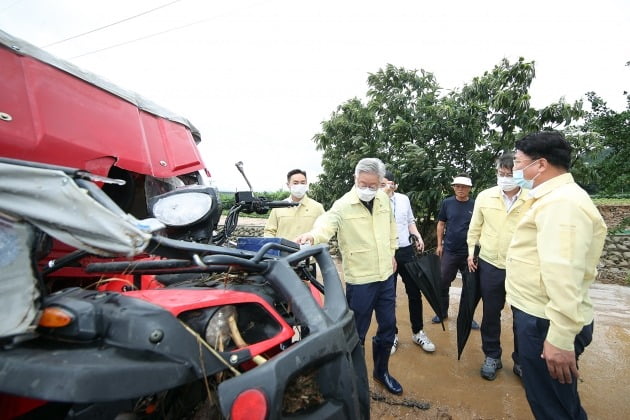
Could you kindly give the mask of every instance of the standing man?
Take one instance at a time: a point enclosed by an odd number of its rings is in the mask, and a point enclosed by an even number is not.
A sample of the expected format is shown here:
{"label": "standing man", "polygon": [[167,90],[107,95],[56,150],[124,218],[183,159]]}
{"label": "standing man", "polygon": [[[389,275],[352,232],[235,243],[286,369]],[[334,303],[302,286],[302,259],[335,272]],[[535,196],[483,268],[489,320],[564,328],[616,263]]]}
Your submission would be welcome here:
{"label": "standing man", "polygon": [[[381,189],[389,196],[397,226],[398,248],[395,253],[397,269],[393,274],[395,285],[399,273],[403,281],[408,298],[409,314],[412,331],[412,341],[418,345],[426,352],[435,352],[435,346],[425,333],[423,329],[423,320],[422,297],[421,292],[405,265],[414,260],[414,249],[409,237],[416,237],[415,243],[416,249],[421,253],[424,248],[424,243],[416,225],[409,198],[405,195],[395,192],[398,186],[391,171],[387,171],[381,185]],[[392,350],[392,355],[396,348],[398,338],[397,335]]]}
{"label": "standing man", "polygon": [[562,134],[555,132],[543,132],[528,135],[516,142],[513,178],[522,187],[533,186],[531,207],[518,224],[507,253],[506,274],[506,286],[507,300],[513,309],[519,356],[527,398],[536,419],[586,419],[587,415],[581,405],[577,389],[578,370],[577,359],[592,340],[593,324],[593,309],[588,290],[596,276],[596,269],[603,247],[607,229],[602,217],[586,192],[576,184],[570,172],[571,147]]}
{"label": "standing man", "polygon": [[287,185],[291,194],[286,201],[300,203],[297,207],[274,208],[271,211],[264,229],[264,237],[280,237],[288,240],[292,240],[298,235],[311,229],[316,219],[324,213],[324,208],[320,203],[312,199],[306,195],[308,188],[306,172],[300,169],[295,169],[288,172],[287,177]]}
{"label": "standing man", "polygon": [[[528,190],[524,190],[515,183],[512,173],[514,154],[505,152],[497,161],[497,186],[482,191],[476,198],[467,237],[468,249],[468,267],[470,271],[478,270],[483,308],[483,316],[481,326],[482,349],[486,357],[480,371],[481,376],[488,380],[495,380],[498,370],[502,368],[502,350],[500,341],[501,329],[501,312],[505,304],[505,267],[507,250],[516,226],[531,203],[528,199]],[[515,344],[513,356],[515,373],[520,376],[520,368]],[[474,258],[474,249],[478,243],[481,247],[477,264]]]}
{"label": "standing man", "polygon": [[394,341],[396,324],[395,311],[395,286],[392,274],[396,268],[394,254],[397,247],[397,231],[388,196],[379,188],[385,174],[385,165],[377,158],[364,158],[357,163],[355,170],[355,185],[349,192],[335,202],[329,211],[317,220],[312,230],[297,237],[295,241],[299,243],[327,243],[332,236],[337,234],[346,289],[346,297],[349,307],[354,313],[356,326],[360,340],[363,344],[374,312],[378,325],[376,336],[372,338],[372,349],[374,364],[373,378],[393,394],[402,394],[403,389],[399,382],[389,374],[388,369],[391,348]]}
{"label": "standing man", "polygon": [[[442,313],[437,315],[432,319],[432,323],[439,323],[444,319],[448,318],[449,296],[449,288],[456,276],[458,270],[464,273],[467,269],[467,258],[468,254],[467,239],[467,233],[474,206],[474,200],[469,197],[472,186],[472,182],[467,174],[460,174],[454,178],[451,184],[455,194],[445,199],[442,203],[438,214],[437,233],[437,245],[436,254],[441,258],[441,299]],[[472,328],[479,329],[477,323],[473,320]]]}

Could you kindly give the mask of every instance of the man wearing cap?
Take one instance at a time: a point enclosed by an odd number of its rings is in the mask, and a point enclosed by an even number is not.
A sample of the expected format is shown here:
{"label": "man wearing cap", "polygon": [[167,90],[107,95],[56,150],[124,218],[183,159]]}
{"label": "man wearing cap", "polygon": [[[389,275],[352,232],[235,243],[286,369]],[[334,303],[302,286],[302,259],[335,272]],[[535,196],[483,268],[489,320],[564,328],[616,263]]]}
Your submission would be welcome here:
{"label": "man wearing cap", "polygon": [[[437,324],[448,317],[449,297],[449,291],[450,285],[456,277],[457,271],[466,272],[468,267],[467,260],[468,253],[467,240],[467,233],[474,207],[474,200],[469,196],[473,183],[467,174],[459,174],[453,180],[451,184],[455,194],[442,202],[438,215],[437,232],[437,246],[436,253],[441,259],[441,300],[442,314],[437,314],[431,321]],[[478,329],[477,323],[473,320],[473,328]]]}

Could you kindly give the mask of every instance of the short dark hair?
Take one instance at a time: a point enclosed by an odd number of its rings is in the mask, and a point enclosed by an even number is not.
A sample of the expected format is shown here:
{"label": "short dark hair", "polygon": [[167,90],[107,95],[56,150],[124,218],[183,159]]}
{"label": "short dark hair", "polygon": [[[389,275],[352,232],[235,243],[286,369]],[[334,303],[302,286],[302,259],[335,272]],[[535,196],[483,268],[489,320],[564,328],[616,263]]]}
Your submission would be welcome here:
{"label": "short dark hair", "polygon": [[514,153],[510,152],[504,152],[497,160],[497,167],[512,170],[514,165],[513,158],[514,160]]}
{"label": "short dark hair", "polygon": [[551,165],[564,168],[569,171],[571,160],[571,155],[572,147],[567,141],[561,133],[553,131],[547,131],[545,132],[540,132],[527,135],[516,142],[515,148],[534,160],[542,158],[546,159]]}
{"label": "short dark hair", "polygon": [[287,173],[287,182],[289,182],[291,177],[296,174],[301,174],[307,177],[307,175],[305,171],[300,169],[293,169]]}
{"label": "short dark hair", "polygon": [[395,177],[391,171],[387,170],[386,171],[384,177],[395,184],[396,184],[396,182]]}

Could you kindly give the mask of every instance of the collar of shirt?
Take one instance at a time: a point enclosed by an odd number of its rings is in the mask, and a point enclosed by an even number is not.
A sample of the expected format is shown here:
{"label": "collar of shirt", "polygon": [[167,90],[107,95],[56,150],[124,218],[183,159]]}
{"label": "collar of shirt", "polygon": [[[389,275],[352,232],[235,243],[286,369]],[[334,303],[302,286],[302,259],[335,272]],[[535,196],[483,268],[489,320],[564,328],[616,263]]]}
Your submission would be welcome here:
{"label": "collar of shirt", "polygon": [[519,188],[519,191],[510,198],[504,191],[500,191],[508,212],[512,206],[518,199],[523,190],[521,189],[523,188]]}
{"label": "collar of shirt", "polygon": [[529,191],[529,195],[531,198],[538,199],[544,195],[552,191],[556,188],[561,185],[575,182],[573,177],[571,173],[568,172],[557,176],[546,181]]}

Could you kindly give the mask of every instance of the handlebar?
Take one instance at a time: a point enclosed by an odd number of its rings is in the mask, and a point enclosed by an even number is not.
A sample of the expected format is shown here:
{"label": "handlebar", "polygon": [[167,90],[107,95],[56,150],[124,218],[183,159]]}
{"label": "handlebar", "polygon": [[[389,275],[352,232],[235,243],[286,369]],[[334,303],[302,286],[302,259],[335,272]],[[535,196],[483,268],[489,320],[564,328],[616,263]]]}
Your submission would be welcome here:
{"label": "handlebar", "polygon": [[269,210],[275,208],[293,207],[299,205],[296,203],[285,201],[270,201],[263,197],[255,197],[252,192],[237,192],[235,195],[235,203],[236,211],[241,211],[247,213],[251,213],[255,212],[259,214],[264,214]]}

